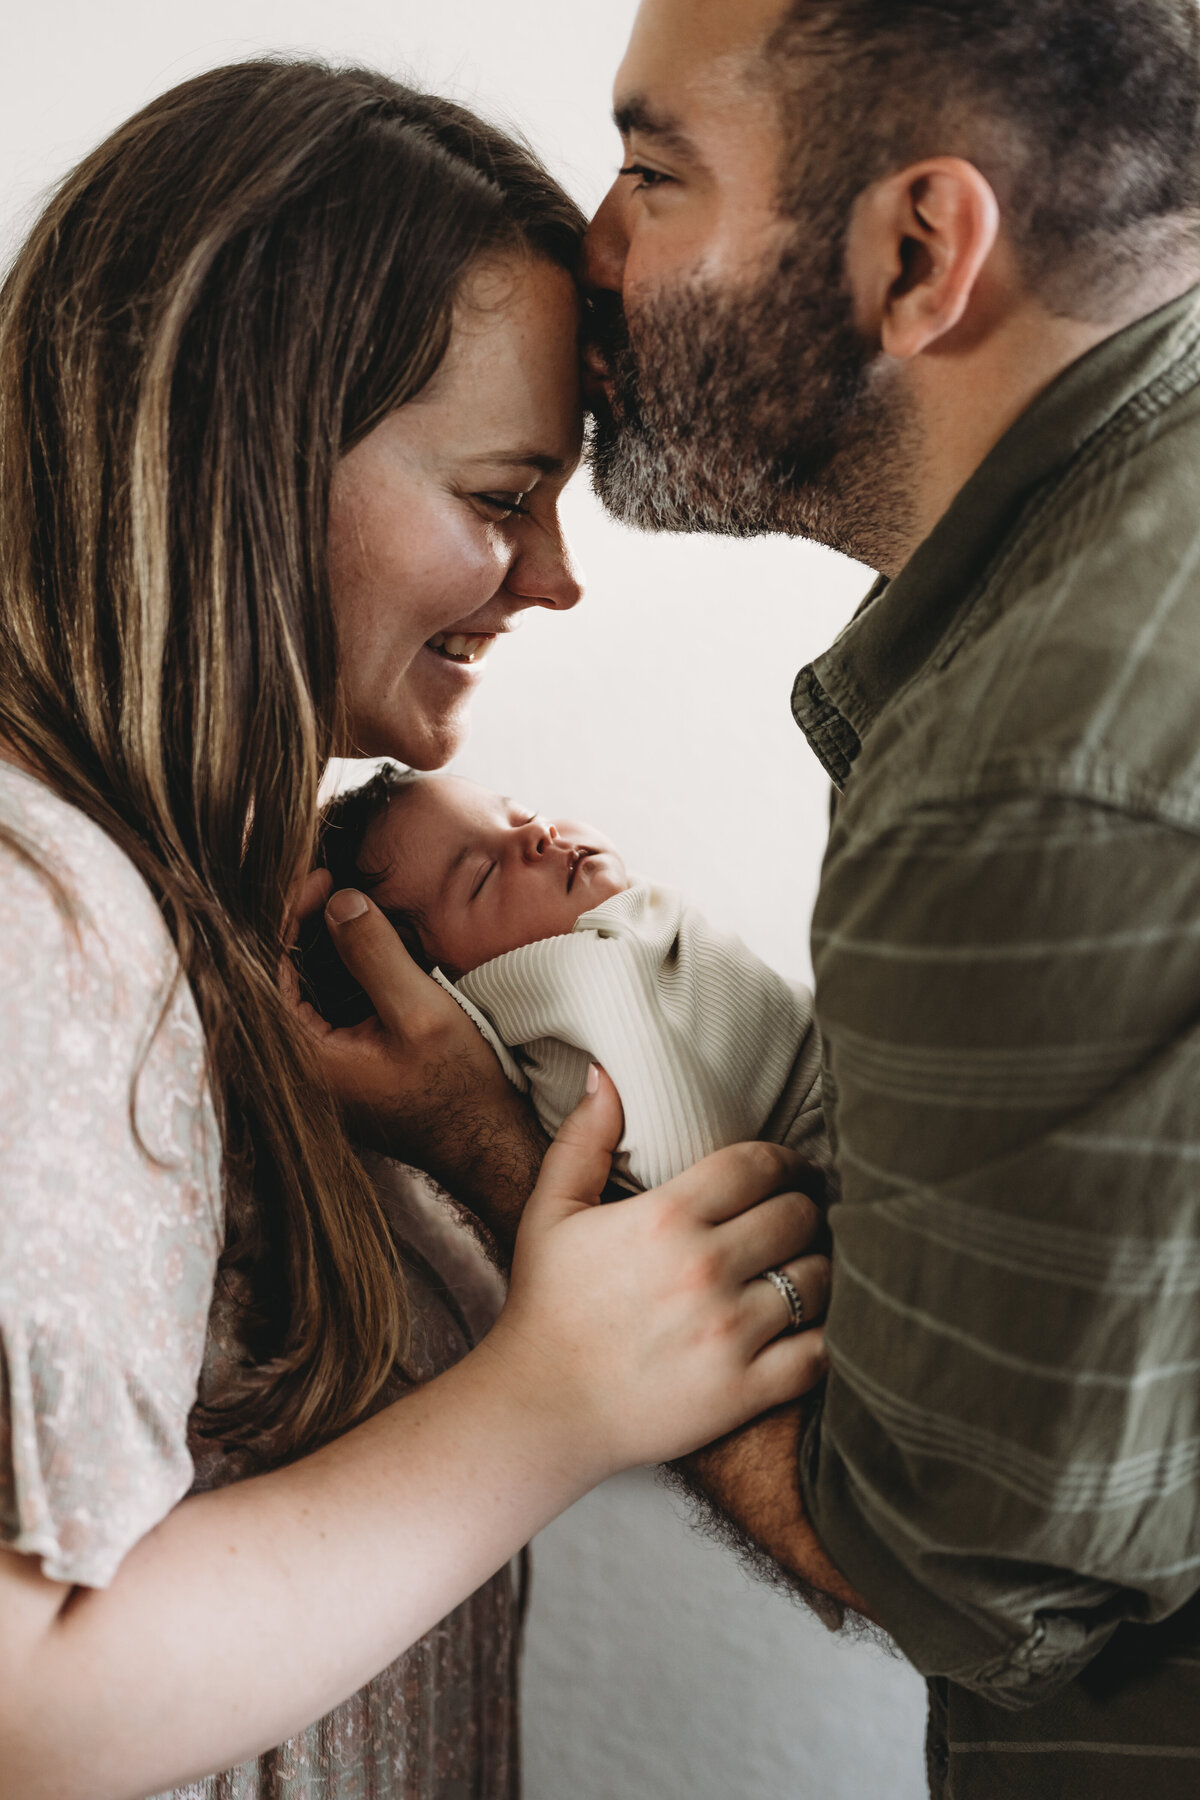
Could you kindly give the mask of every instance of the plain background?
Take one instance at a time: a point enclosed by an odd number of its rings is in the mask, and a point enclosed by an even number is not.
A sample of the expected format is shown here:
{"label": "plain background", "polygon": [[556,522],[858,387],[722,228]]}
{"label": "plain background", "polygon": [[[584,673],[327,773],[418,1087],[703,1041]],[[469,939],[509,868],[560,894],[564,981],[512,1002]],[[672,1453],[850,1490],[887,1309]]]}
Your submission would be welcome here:
{"label": "plain background", "polygon": [[[538,615],[493,658],[461,770],[546,810],[592,821],[615,838],[636,870],[677,885],[787,974],[808,972],[807,929],[825,833],[826,782],[788,714],[793,674],[830,641],[867,586],[866,571],[808,545],[640,537],[604,518],[581,477],[567,496],[564,513],[589,584],[586,602],[565,619]],[[689,1531],[649,1474],[613,1481],[553,1526],[537,1544],[525,1681],[527,1800],[915,1800],[921,1793],[922,1689],[911,1669],[874,1648],[835,1642],[799,1608],[743,1576],[731,1557]],[[594,207],[616,170],[619,143],[608,121],[611,84],[635,10],[634,0],[340,0],[186,0],[46,0],[8,13],[0,78],[0,253],[8,257],[47,187],[106,132],[157,92],[206,67],[271,49],[362,60],[458,97],[524,132],[585,206]]]}

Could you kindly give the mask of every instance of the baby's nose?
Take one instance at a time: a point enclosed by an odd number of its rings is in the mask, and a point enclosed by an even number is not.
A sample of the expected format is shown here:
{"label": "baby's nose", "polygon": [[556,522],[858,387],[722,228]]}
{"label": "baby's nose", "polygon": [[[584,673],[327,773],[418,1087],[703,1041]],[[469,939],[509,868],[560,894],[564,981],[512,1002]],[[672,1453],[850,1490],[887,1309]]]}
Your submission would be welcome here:
{"label": "baby's nose", "polygon": [[534,860],[544,855],[549,847],[557,840],[558,833],[554,825],[539,818],[534,818],[524,828],[523,850],[527,860]]}

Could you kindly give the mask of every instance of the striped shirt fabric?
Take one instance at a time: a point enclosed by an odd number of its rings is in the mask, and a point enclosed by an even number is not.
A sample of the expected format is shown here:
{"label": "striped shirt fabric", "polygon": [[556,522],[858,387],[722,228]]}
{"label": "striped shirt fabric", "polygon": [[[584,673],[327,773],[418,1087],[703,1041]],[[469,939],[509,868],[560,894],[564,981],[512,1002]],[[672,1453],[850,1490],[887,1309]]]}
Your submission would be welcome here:
{"label": "striped shirt fabric", "polygon": [[838,1177],[828,1391],[806,1437],[802,1475],[811,1516],[829,1553],[931,1683],[930,1778],[933,1794],[959,1800],[1200,1794],[1200,1101],[1200,298],[1196,290],[1102,344],[1062,375],[997,445],[899,576],[878,583],[834,647],[796,679],[793,712],[839,789],[813,927],[817,1014],[824,1041],[824,1094]]}

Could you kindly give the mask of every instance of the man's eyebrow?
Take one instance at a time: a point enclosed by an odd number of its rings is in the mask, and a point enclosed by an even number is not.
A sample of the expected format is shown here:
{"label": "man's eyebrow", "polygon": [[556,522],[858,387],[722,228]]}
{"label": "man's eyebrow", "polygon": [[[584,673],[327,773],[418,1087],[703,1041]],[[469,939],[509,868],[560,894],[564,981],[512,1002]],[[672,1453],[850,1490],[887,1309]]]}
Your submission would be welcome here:
{"label": "man's eyebrow", "polygon": [[654,139],[665,148],[688,157],[695,156],[695,147],[674,119],[654,108],[643,95],[634,95],[618,103],[614,111],[614,123],[624,139],[635,133]]}
{"label": "man's eyebrow", "polygon": [[469,458],[472,463],[512,465],[527,467],[548,476],[564,473],[567,466],[563,459],[548,453],[535,451],[527,448],[517,448],[482,452]]}

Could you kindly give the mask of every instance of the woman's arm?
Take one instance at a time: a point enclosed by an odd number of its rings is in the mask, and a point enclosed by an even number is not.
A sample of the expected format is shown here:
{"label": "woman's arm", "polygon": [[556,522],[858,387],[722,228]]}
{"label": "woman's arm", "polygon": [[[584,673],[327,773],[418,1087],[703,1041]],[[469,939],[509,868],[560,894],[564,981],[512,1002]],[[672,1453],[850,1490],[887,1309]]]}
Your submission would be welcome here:
{"label": "woman's arm", "polygon": [[679,1454],[813,1385],[824,1367],[820,1333],[777,1339],[778,1295],[754,1275],[799,1253],[817,1227],[815,1208],[790,1188],[797,1164],[789,1152],[755,1144],[720,1152],[677,1182],[618,1207],[594,1207],[621,1125],[616,1093],[606,1080],[569,1121],[548,1156],[518,1242],[509,1301],[492,1334],[456,1367],[314,1455],[262,1477],[183,1502],[127,1556],[108,1590],[71,1589],[42,1577],[31,1558],[0,1554],[0,1800],[130,1800],[242,1761],[283,1739],[351,1693],[475,1589],[556,1513],[617,1468]]}

